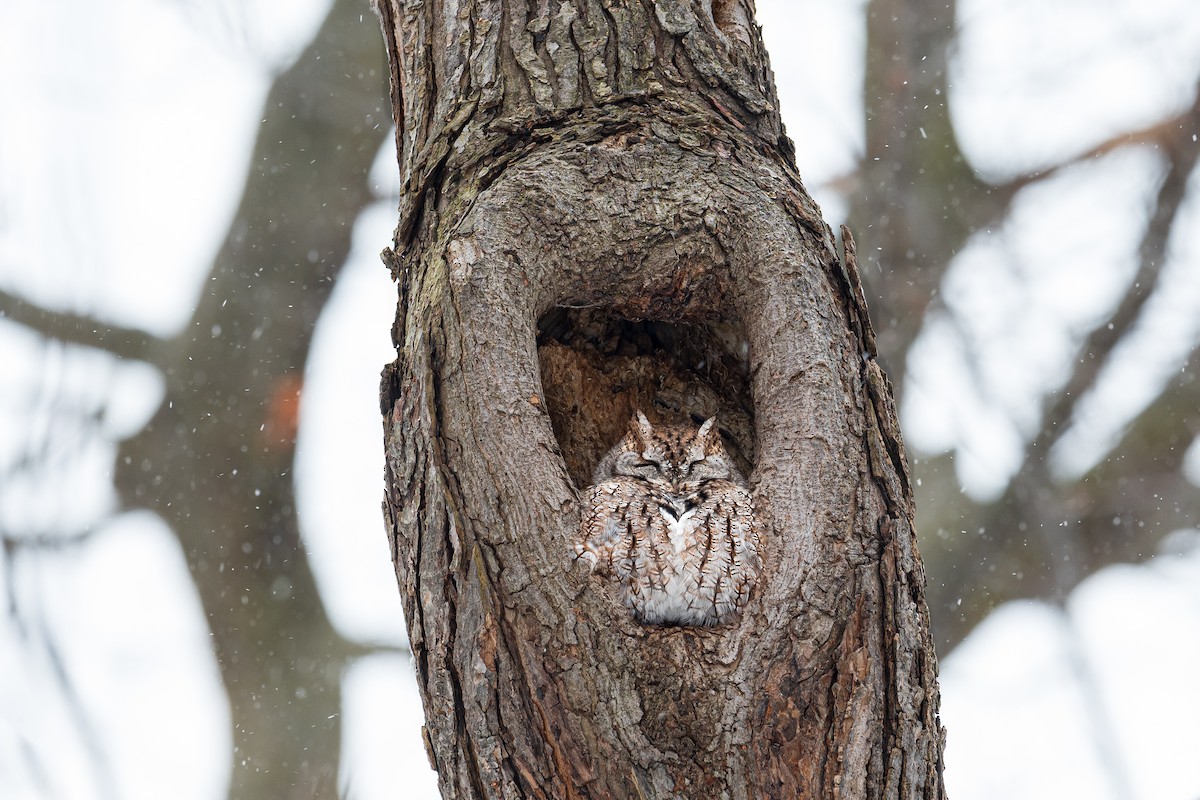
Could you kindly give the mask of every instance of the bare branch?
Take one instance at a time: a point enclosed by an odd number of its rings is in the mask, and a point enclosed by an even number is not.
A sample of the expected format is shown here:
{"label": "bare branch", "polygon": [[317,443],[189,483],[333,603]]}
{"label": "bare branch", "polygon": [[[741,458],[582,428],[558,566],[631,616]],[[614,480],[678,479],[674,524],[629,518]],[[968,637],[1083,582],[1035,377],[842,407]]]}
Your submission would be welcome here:
{"label": "bare branch", "polygon": [[0,544],[10,557],[22,551],[63,551],[79,547],[85,544],[94,537],[97,529],[93,528],[88,528],[81,531],[59,536],[39,534],[28,536],[17,536],[7,533],[0,534]]}
{"label": "bare branch", "polygon": [[[118,794],[116,778],[107,757],[98,728],[87,708],[83,696],[64,659],[52,624],[39,607],[32,609],[32,629],[24,628],[25,638],[33,638],[33,633],[40,634],[40,645],[53,680],[57,683],[62,701],[71,720],[73,730],[86,752],[93,769],[94,787],[99,797],[116,798]],[[33,773],[40,777],[47,773],[42,760],[36,751],[30,749],[27,753]],[[14,552],[11,539],[4,537],[4,546],[11,588],[15,576],[11,574]],[[10,589],[10,614],[21,623],[22,610],[16,599],[18,593]],[[31,642],[23,651],[32,657],[34,650]]]}
{"label": "bare branch", "polygon": [[159,339],[139,329],[123,327],[101,322],[92,317],[69,312],[50,310],[35,305],[13,294],[0,290],[0,318],[10,320],[26,327],[46,337],[67,343],[92,347],[106,351],[119,358],[145,361],[157,364]]}
{"label": "bare branch", "polygon": [[1200,516],[1200,494],[1181,472],[1182,463],[1189,444],[1200,431],[1200,379],[1184,370],[1138,418],[1106,461],[1068,488],[1053,485],[1041,460],[1033,460],[1004,496],[990,506],[977,505],[953,490],[951,458],[924,463],[923,476],[929,489],[943,499],[934,516],[923,521],[927,532],[924,551],[934,553],[931,562],[930,605],[939,643],[946,651],[963,638],[992,608],[1006,601],[1030,596],[1062,600],[1079,581],[1108,564],[1143,560],[1153,554],[1162,535],[1193,525]]}
{"label": "bare branch", "polygon": [[1054,396],[1045,414],[1041,430],[1028,452],[1044,456],[1050,446],[1065,430],[1081,397],[1091,389],[1114,348],[1136,323],[1147,300],[1160,285],[1161,272],[1170,235],[1186,194],[1188,180],[1200,155],[1200,148],[1192,139],[1192,133],[1200,124],[1200,91],[1185,119],[1167,127],[1168,137],[1161,142],[1169,160],[1167,172],[1158,193],[1154,213],[1142,238],[1137,271],[1124,298],[1105,322],[1094,329],[1079,349],[1082,355],[1068,381]]}
{"label": "bare branch", "polygon": [[1130,778],[1128,769],[1124,763],[1116,724],[1107,706],[1104,688],[1098,675],[1090,662],[1081,633],[1065,608],[1057,614],[1067,664],[1084,699],[1085,723],[1090,723],[1090,733],[1102,766],[1106,772],[1113,791],[1120,800],[1136,797]]}
{"label": "bare branch", "polygon": [[[1190,107],[1177,114],[1142,128],[1117,134],[1074,156],[1068,158],[1048,168],[1022,174],[995,186],[992,191],[1010,199],[1027,186],[1041,182],[1073,166],[1097,159],[1126,147],[1141,145],[1151,145],[1169,150],[1183,142],[1182,134],[1195,130],[1197,108],[1195,100]],[[1200,101],[1200,86],[1196,97]],[[1186,139],[1190,144],[1190,135]]]}

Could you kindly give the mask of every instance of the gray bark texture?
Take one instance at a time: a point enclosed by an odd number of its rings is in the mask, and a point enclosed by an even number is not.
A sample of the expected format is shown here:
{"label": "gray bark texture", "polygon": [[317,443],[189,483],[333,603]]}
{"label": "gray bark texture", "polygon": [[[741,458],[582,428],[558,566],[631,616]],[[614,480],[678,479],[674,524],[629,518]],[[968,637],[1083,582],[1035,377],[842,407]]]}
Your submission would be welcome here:
{"label": "gray bark texture", "polygon": [[[800,181],[780,122],[773,82],[749,0],[440,0],[378,0],[391,66],[402,188],[395,248],[383,253],[401,290],[394,336],[399,358],[384,370],[381,392],[387,458],[385,512],[426,713],[426,742],[445,798],[942,798],[942,733],[922,563],[916,551],[909,477],[889,384],[878,366],[849,233],[842,253]],[[685,422],[718,413],[735,456],[746,465],[763,520],[765,573],[740,620],[712,630],[637,625],[604,584],[572,560],[582,491],[598,458],[620,435],[635,407]]]}

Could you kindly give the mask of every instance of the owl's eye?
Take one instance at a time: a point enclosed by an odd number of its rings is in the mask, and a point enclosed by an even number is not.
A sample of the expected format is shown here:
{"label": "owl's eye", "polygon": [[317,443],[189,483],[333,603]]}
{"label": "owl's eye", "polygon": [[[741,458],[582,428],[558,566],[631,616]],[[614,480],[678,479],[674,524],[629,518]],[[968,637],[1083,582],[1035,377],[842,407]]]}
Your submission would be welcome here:
{"label": "owl's eye", "polygon": [[622,459],[618,466],[618,472],[622,472],[625,474],[633,474],[644,475],[651,472],[657,471],[659,467],[656,463],[639,456],[630,454],[632,455]]}

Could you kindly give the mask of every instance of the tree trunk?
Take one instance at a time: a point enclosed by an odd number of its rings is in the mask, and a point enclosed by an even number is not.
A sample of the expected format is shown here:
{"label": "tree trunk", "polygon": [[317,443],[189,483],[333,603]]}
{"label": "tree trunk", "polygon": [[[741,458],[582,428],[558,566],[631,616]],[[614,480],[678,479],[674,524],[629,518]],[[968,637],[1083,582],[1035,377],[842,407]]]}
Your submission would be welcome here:
{"label": "tree trunk", "polygon": [[[888,382],[878,367],[849,234],[843,256],[800,181],[780,123],[772,77],[748,0],[482,0],[466,5],[379,0],[390,61],[403,186],[395,250],[384,254],[400,286],[395,363],[385,368],[381,393],[387,460],[386,515],[427,717],[427,742],[444,798],[757,797],[944,798],[936,676],[906,462]],[[643,627],[571,556],[588,472],[621,433],[634,407],[682,421],[718,413],[750,478],[764,524],[764,573],[740,620],[712,629]]]}

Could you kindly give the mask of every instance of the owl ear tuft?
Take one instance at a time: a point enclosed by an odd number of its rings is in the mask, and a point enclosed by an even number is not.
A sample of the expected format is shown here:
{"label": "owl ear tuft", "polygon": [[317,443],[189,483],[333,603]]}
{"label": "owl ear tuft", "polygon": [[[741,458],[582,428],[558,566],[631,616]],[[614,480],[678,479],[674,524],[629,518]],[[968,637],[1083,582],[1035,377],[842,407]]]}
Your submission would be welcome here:
{"label": "owl ear tuft", "polygon": [[696,439],[704,451],[710,455],[721,450],[721,429],[716,426],[716,416],[710,416],[704,423],[696,433]]}
{"label": "owl ear tuft", "polygon": [[640,409],[635,412],[635,416],[631,423],[631,430],[639,435],[644,443],[649,443],[653,435],[653,427]]}

